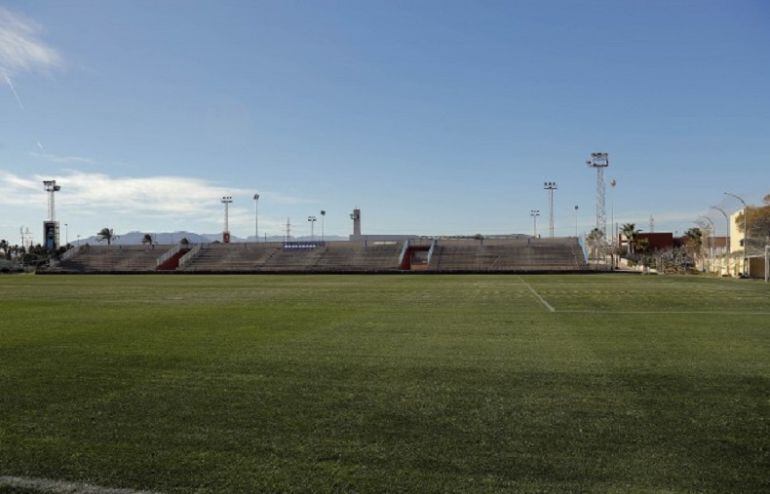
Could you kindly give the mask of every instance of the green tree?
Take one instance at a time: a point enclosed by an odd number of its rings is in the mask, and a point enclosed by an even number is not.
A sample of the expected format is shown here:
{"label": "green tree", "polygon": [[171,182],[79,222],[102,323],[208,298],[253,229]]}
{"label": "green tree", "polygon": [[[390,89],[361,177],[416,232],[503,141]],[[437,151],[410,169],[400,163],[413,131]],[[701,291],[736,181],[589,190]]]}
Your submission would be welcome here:
{"label": "green tree", "polygon": [[743,211],[737,216],[736,221],[738,229],[743,234],[745,222],[748,223],[748,233],[746,236],[748,241],[747,252],[763,252],[767,241],[768,236],[770,236],[770,193],[764,197],[762,206],[748,207],[745,212],[748,221],[744,222],[744,213]]}
{"label": "green tree", "polygon": [[690,258],[695,259],[701,251],[703,244],[703,233],[701,229],[697,227],[694,227],[687,230],[684,235],[684,244],[683,246],[686,253]]}

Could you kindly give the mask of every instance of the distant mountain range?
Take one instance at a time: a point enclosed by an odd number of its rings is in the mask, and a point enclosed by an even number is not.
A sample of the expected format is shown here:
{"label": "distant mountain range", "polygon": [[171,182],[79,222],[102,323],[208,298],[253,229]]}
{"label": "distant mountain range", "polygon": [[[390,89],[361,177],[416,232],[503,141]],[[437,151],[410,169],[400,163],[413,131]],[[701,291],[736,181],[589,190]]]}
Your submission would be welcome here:
{"label": "distant mountain range", "polygon": [[[155,244],[162,245],[169,245],[179,243],[184,237],[192,244],[205,243],[209,243],[222,240],[222,233],[208,234],[199,234],[185,231],[171,232],[145,232],[133,231],[122,234],[117,234],[116,239],[111,242],[115,245],[141,245],[145,234],[149,233],[152,237]],[[71,242],[72,245],[80,245],[89,244],[94,245],[102,243],[97,236],[93,236],[77,241]],[[255,237],[251,236],[246,238],[242,238],[235,236],[231,236],[231,243],[253,242]],[[348,237],[326,235],[325,240],[331,241],[348,240]],[[279,242],[284,241],[284,236],[268,236],[266,239],[269,242]],[[309,236],[300,236],[298,237],[291,237],[293,241],[311,240]],[[265,241],[264,237],[260,237],[259,241]],[[314,239],[320,240],[318,236]]]}

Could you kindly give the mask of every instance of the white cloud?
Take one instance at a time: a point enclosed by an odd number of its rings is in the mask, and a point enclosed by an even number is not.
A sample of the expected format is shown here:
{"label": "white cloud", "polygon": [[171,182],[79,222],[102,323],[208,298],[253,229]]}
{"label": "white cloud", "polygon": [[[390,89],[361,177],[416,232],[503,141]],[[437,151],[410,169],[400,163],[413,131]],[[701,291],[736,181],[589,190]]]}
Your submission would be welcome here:
{"label": "white cloud", "polygon": [[0,71],[7,77],[24,72],[44,71],[62,65],[62,59],[56,50],[49,46],[40,39],[42,29],[39,24],[21,15],[0,7]]}
{"label": "white cloud", "polygon": [[[230,208],[230,224],[236,234],[248,234],[253,230],[254,214],[252,206],[253,190],[217,185],[201,179],[173,176],[133,177],[115,177],[100,173],[92,173],[72,170],[50,175],[34,175],[25,177],[0,169],[0,210],[5,212],[6,217],[12,217],[15,210],[20,217],[22,212],[34,210],[42,214],[46,205],[42,183],[44,179],[55,179],[62,189],[56,196],[57,209],[66,211],[69,216],[76,216],[89,221],[113,222],[128,228],[143,228],[147,225],[175,225],[180,228],[208,228],[217,231],[222,222],[222,206],[218,200],[224,195],[233,195],[236,201]],[[267,200],[271,205],[304,204],[312,201],[279,193],[265,191],[261,193],[260,203]],[[260,230],[275,233],[282,231],[284,219],[260,216]]]}

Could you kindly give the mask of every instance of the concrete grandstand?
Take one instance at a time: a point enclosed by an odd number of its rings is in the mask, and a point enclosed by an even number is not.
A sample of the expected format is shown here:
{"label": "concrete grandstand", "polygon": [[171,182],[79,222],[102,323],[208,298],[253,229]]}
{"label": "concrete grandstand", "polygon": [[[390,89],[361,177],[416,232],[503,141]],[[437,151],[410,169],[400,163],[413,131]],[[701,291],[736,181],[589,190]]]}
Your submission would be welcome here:
{"label": "concrete grandstand", "polygon": [[376,240],[364,239],[345,241],[323,242],[306,241],[226,244],[222,243],[199,244],[194,246],[168,245],[142,246],[80,246],[72,249],[57,263],[41,271],[49,273],[139,273],[156,272],[179,273],[393,273],[414,272],[437,273],[579,272],[590,270],[583,249],[577,238],[534,238],[530,237],[480,238],[407,238],[400,240]]}

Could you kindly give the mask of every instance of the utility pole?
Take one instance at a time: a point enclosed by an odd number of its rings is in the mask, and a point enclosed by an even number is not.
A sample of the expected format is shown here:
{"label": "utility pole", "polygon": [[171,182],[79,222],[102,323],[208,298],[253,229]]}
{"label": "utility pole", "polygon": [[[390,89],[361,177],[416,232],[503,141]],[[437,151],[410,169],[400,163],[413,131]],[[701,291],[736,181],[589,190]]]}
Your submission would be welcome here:
{"label": "utility pole", "polygon": [[549,197],[549,234],[550,238],[554,238],[555,234],[554,211],[554,191],[558,188],[556,182],[544,182],[544,188],[547,192]]}

